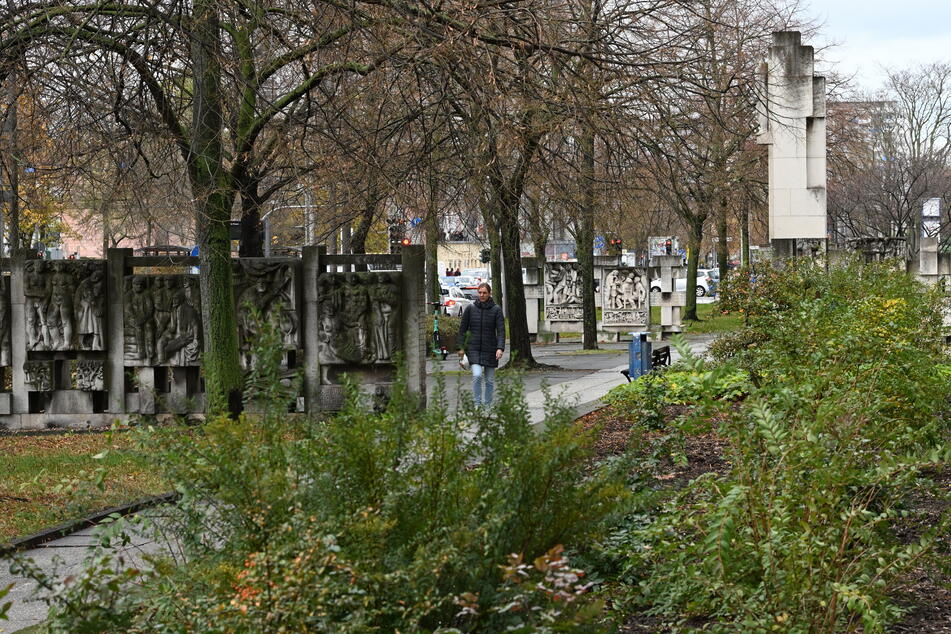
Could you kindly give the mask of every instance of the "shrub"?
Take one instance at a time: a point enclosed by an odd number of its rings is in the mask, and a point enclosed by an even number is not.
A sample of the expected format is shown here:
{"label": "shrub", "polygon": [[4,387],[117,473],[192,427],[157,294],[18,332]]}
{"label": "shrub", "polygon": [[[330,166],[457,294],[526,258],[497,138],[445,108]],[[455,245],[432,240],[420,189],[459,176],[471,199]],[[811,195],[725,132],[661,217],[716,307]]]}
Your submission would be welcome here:
{"label": "shrub", "polygon": [[625,570],[643,572],[631,581],[635,604],[675,621],[698,617],[708,620],[708,630],[801,632],[880,631],[899,613],[887,597],[899,579],[926,555],[948,526],[948,516],[913,541],[903,543],[894,532],[906,512],[904,501],[915,488],[926,485],[922,473],[949,457],[943,443],[949,427],[943,415],[949,386],[948,374],[934,369],[944,363],[938,294],[887,268],[849,266],[827,272],[800,264],[783,273],[784,283],[766,282],[747,306],[757,306],[742,337],[750,345],[732,348],[726,366],[748,371],[757,384],[738,412],[719,424],[731,470],[724,478],[711,474],[697,479],[647,521],[627,532],[625,543],[612,548],[627,555]]}
{"label": "shrub", "polygon": [[[710,366],[701,360],[688,357],[688,361],[679,363],[669,368],[656,370],[633,381],[617,386],[607,393],[603,400],[621,415],[648,429],[659,429],[664,426],[664,408],[669,405],[678,405],[702,403],[712,400],[730,401],[743,397],[750,389],[748,374],[742,369]],[[682,350],[686,350],[681,340],[674,343]]]}
{"label": "shrub", "polygon": [[[234,421],[218,416],[187,436],[178,429],[153,429],[142,440],[183,496],[168,522],[188,564],[157,561],[155,571],[138,579],[146,590],[127,593],[120,621],[124,631],[452,631],[543,631],[547,628],[597,628],[598,603],[587,596],[580,572],[569,567],[559,545],[578,545],[598,532],[601,521],[625,498],[623,474],[611,468],[592,468],[592,438],[576,430],[571,409],[552,400],[541,433],[532,428],[518,378],[500,382],[495,409],[484,412],[465,400],[458,416],[451,416],[440,393],[422,411],[402,372],[385,412],[375,415],[355,384],[349,384],[346,409],[325,421],[287,416],[287,402],[294,394],[266,364],[276,362],[264,354],[247,386],[254,389],[258,413]],[[64,593],[53,599],[61,605],[96,602],[95,591],[78,597]],[[74,611],[54,610],[54,617],[67,625]],[[261,346],[268,346],[274,333],[262,337]]]}

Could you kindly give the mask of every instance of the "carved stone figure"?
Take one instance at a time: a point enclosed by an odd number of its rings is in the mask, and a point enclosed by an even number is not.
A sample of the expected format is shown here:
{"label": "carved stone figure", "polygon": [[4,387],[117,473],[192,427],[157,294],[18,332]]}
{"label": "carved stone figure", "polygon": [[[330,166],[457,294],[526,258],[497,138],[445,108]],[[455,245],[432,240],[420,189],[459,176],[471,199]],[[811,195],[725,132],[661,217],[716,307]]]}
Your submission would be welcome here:
{"label": "carved stone figure", "polygon": [[75,374],[75,383],[76,389],[83,391],[101,391],[105,389],[104,374],[104,365],[103,361],[83,360],[73,362],[73,367]]}
{"label": "carved stone figure", "polygon": [[337,350],[337,335],[340,330],[337,296],[337,288],[333,281],[333,276],[326,274],[319,277],[317,281],[318,293],[318,358],[322,364],[341,363]]}
{"label": "carved stone figure", "polygon": [[369,294],[373,311],[373,328],[376,357],[376,361],[388,361],[392,359],[398,334],[399,300],[399,290],[388,273],[380,273],[369,287]]}
{"label": "carved stone figure", "polygon": [[29,260],[24,265],[25,320],[28,350],[51,350],[51,337],[47,321],[47,306],[49,302],[49,281],[46,276],[46,263],[39,260]]}
{"label": "carved stone figure", "polygon": [[5,276],[0,276],[0,366],[10,366],[11,362],[11,309],[9,287],[9,278]]}
{"label": "carved stone figure", "polygon": [[77,331],[79,348],[86,350],[103,350],[103,329],[104,275],[101,265],[97,263],[92,263],[87,274],[80,282],[76,292],[75,303],[77,307]]}
{"label": "carved stone figure", "polygon": [[200,299],[196,275],[168,275],[156,276],[138,275],[126,277],[124,301],[125,359],[127,364],[140,366],[147,365],[193,366],[199,364],[202,335],[202,323],[200,313]]}
{"label": "carved stone figure", "polygon": [[169,321],[159,340],[158,346],[159,362],[176,366],[197,365],[200,357],[201,331],[201,321],[199,311],[191,304],[184,288],[180,287],[175,289],[171,299]]}
{"label": "carved stone figure", "polygon": [[343,339],[337,346],[339,356],[346,362],[355,363],[363,363],[373,359],[369,343],[369,310],[370,304],[366,286],[362,274],[346,273],[343,288],[343,302],[341,307],[340,318],[342,329],[337,335]]}
{"label": "carved stone figure", "polygon": [[53,391],[53,362],[49,361],[25,361],[23,367],[25,378],[25,383],[29,391]]}
{"label": "carved stone figure", "polygon": [[632,268],[612,269],[606,273],[602,287],[602,307],[609,309],[640,309],[646,304],[647,298],[646,288],[644,283],[645,275],[643,270]]}
{"label": "carved stone figure", "polygon": [[156,276],[153,280],[152,291],[151,289],[155,312],[154,318],[155,322],[155,335],[157,341],[167,336],[172,314],[172,306],[173,282],[171,276]]}
{"label": "carved stone figure", "polygon": [[134,349],[126,351],[126,356],[146,364],[151,364],[155,356],[154,301],[145,276],[137,275],[127,280],[127,285],[124,310],[125,327],[131,331]]}
{"label": "carved stone figure", "polygon": [[546,275],[545,284],[545,298],[546,306],[578,305],[582,303],[582,298],[579,269],[577,263],[547,263],[545,270]]}
{"label": "carved stone figure", "polygon": [[50,350],[67,350],[74,349],[73,337],[74,331],[74,301],[73,296],[76,289],[74,277],[67,270],[67,264],[63,261],[53,262],[53,273],[50,279],[50,300],[47,305],[46,318],[50,335]]}
{"label": "carved stone figure", "polygon": [[400,299],[397,273],[346,273],[342,274],[322,274],[317,281],[319,306],[318,357],[324,364],[369,364],[390,362],[398,346],[400,327]]}
{"label": "carved stone figure", "polygon": [[104,265],[101,261],[74,262],[70,261],[57,261],[50,263],[37,260],[30,260],[24,263],[23,282],[25,323],[27,350],[37,351],[104,350],[103,320],[105,298]]}
{"label": "carved stone figure", "polygon": [[602,297],[602,322],[604,326],[623,326],[628,327],[648,325],[649,312],[648,297],[645,284],[646,274],[642,269],[630,268],[617,268],[605,272],[601,287]]}
{"label": "carved stone figure", "polygon": [[[254,359],[251,351],[257,338],[257,319],[266,320],[275,326],[282,335],[282,344],[285,350],[293,350],[299,348],[299,321],[297,315],[295,298],[293,268],[289,264],[254,260],[239,260],[235,267],[236,286],[243,289],[236,295],[236,309],[242,366],[246,368],[253,365]],[[260,317],[254,318],[256,312]]]}

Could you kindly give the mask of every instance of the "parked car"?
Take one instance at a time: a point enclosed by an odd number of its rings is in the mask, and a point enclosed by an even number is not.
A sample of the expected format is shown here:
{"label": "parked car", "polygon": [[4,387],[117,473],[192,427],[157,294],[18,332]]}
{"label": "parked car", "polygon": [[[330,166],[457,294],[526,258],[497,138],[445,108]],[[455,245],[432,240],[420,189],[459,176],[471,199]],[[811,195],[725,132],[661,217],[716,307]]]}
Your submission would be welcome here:
{"label": "parked car", "polygon": [[476,279],[479,283],[489,281],[490,275],[490,271],[485,268],[478,268],[476,269],[466,269],[461,272],[462,276],[471,277]]}
{"label": "parked car", "polygon": [[[707,275],[700,275],[698,270],[698,275],[696,279],[695,293],[697,297],[702,297],[715,292],[715,284],[712,287]],[[677,278],[675,281],[675,291],[681,292],[686,290],[686,278]],[[660,278],[650,280],[650,292],[660,292],[661,289]]]}
{"label": "parked car", "polygon": [[463,290],[457,287],[452,287],[442,286],[441,291],[442,307],[444,314],[452,317],[461,316],[463,310],[473,301],[467,296]]}
{"label": "parked car", "polygon": [[474,301],[478,298],[477,291],[478,286],[481,282],[476,279],[476,278],[468,276],[455,276],[455,287],[461,289],[466,297]]}

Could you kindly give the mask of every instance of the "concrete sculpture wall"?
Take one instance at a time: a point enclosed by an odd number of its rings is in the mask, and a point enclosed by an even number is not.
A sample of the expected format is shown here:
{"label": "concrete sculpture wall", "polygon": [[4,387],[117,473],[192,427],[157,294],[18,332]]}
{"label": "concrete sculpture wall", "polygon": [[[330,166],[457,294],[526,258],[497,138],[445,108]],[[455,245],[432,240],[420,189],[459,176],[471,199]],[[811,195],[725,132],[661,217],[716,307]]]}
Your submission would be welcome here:
{"label": "concrete sculpture wall", "polygon": [[[25,259],[25,254],[0,262],[0,427],[11,429],[106,426],[136,414],[176,414],[204,412],[204,390],[201,368],[203,327],[198,276],[190,272],[200,263],[192,257],[132,257],[132,250],[114,249],[106,260],[49,261]],[[396,377],[396,360],[403,355],[410,387],[425,396],[423,265],[422,248],[414,245],[399,255],[327,256],[322,247],[308,247],[301,258],[248,258],[232,261],[241,366],[245,371],[255,366],[254,346],[262,320],[273,324],[281,336],[283,371],[305,375],[297,410],[313,412],[339,408],[343,401],[343,376],[349,375],[375,397],[385,398]],[[367,272],[368,265],[391,270]]]}

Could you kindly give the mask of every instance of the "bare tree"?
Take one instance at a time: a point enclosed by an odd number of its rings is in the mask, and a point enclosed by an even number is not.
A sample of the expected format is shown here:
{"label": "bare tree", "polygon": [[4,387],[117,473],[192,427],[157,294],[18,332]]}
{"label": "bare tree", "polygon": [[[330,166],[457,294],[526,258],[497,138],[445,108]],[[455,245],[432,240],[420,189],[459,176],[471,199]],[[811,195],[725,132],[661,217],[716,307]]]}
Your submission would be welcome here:
{"label": "bare tree", "polygon": [[[920,212],[925,199],[940,198],[947,205],[951,200],[951,174],[949,168],[951,129],[951,64],[931,64],[911,69],[889,72],[886,87],[880,94],[835,102],[830,106],[830,160],[829,211],[835,239],[841,242],[858,237],[904,238],[912,250],[917,248]],[[942,225],[948,226],[949,216],[944,212]]]}

